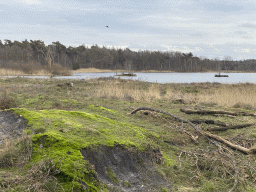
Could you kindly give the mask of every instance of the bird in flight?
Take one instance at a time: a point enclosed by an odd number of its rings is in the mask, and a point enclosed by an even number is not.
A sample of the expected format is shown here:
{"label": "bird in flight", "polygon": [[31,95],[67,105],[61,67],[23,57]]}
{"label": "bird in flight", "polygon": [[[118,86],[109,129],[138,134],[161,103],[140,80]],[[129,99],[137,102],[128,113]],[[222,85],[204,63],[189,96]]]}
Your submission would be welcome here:
{"label": "bird in flight", "polygon": [[104,26],[107,28],[109,28],[109,26]]}

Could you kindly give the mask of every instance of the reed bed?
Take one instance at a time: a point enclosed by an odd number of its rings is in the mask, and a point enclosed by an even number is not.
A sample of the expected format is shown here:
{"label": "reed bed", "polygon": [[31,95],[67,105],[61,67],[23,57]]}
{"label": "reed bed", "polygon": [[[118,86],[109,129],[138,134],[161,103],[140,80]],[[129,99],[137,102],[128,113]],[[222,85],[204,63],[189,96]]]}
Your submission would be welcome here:
{"label": "reed bed", "polygon": [[[244,83],[246,84],[228,84],[206,83],[182,84],[160,84],[137,81],[116,79],[117,78],[99,78],[101,79],[85,80],[69,80],[47,79],[27,79],[13,80],[13,82],[0,85],[1,98],[7,98],[7,96],[2,93],[8,92],[11,98],[15,99],[14,93],[18,92],[22,94],[34,94],[50,95],[58,94],[57,84],[63,84],[66,82],[74,82],[74,87],[70,90],[67,93],[69,97],[82,102],[86,97],[107,99],[114,99],[138,102],[152,102],[165,101],[169,103],[179,99],[183,99],[187,103],[203,104],[204,103],[216,104],[220,106],[235,108],[241,108],[255,110],[256,108],[256,84]],[[21,81],[24,83],[16,83]]]}
{"label": "reed bed", "polygon": [[29,69],[28,71],[28,68],[24,69],[16,69],[0,68],[0,76],[36,76],[49,76],[53,75],[60,76],[70,76],[72,75],[72,71],[71,70],[67,68],[63,68],[61,65],[57,64],[53,66],[51,70],[47,69]]}
{"label": "reed bed", "polygon": [[98,88],[94,90],[96,97],[107,98],[115,98],[140,102],[140,101],[151,102],[157,100],[162,100],[171,101],[179,99],[183,99],[185,102],[198,104],[203,103],[213,103],[221,106],[237,108],[256,109],[256,85],[247,83],[245,84],[237,84],[233,85],[227,84],[202,83],[194,84],[165,84],[165,85],[149,83],[140,83],[136,81],[128,81],[113,80],[111,81],[105,81],[100,84],[97,84]]}
{"label": "reed bed", "polygon": [[210,93],[204,93],[204,92],[200,95],[198,97],[198,101],[206,103],[212,102],[217,104],[221,106],[250,109],[256,109],[256,85],[254,84],[249,84],[245,83],[247,84],[226,85],[222,85],[219,89],[214,90],[214,92]]}
{"label": "reed bed", "polygon": [[17,76],[32,75],[47,76],[51,74],[46,70],[43,70],[45,69],[33,71],[33,74],[29,73],[25,73],[23,70],[7,69],[2,69],[4,68],[0,69],[0,76]]}
{"label": "reed bed", "polygon": [[90,68],[81,68],[79,69],[71,71],[74,73],[99,73],[103,72],[101,73],[112,72],[119,72],[122,70],[112,70],[104,69]]}

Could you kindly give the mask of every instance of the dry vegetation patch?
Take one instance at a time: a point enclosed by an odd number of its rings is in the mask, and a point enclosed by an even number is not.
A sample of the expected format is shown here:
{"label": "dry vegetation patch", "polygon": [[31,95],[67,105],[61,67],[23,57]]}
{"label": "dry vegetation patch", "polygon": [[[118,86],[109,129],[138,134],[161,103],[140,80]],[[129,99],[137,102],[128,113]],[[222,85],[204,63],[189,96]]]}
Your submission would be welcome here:
{"label": "dry vegetation patch", "polygon": [[138,101],[144,101],[148,102],[158,100],[174,101],[178,99],[182,99],[188,103],[203,103],[216,104],[220,106],[239,108],[254,110],[256,109],[256,102],[255,98],[256,92],[256,84],[240,84],[234,85],[224,84],[210,83],[188,84],[166,84],[140,83],[136,81],[124,81],[116,79],[111,79],[113,80],[102,82],[98,82],[98,85],[95,85],[95,88],[99,87],[93,91],[95,91],[95,96],[102,98],[115,98],[127,100]]}

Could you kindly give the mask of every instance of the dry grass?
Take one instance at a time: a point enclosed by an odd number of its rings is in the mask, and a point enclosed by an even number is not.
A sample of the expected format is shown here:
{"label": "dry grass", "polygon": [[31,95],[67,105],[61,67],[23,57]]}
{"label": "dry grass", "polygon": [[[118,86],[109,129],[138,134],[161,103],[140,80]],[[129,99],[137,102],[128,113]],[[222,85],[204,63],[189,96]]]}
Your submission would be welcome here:
{"label": "dry grass", "polygon": [[13,140],[5,140],[3,144],[0,149],[0,168],[10,168],[14,167],[21,168],[27,163],[30,158],[32,154],[32,146],[31,137],[28,135],[24,133],[23,134],[15,143]]}
{"label": "dry grass", "polygon": [[[6,140],[3,145],[0,146],[0,168],[2,169],[0,172],[0,191],[6,192],[9,191],[64,191],[58,181],[54,176],[59,173],[60,173],[60,169],[58,169],[53,161],[49,159],[43,160],[35,164],[28,169],[25,169],[24,173],[19,172],[19,170],[23,170],[26,165],[28,164],[32,154],[32,145],[31,136],[24,133],[17,141],[11,140]],[[15,171],[10,172],[6,171],[10,169]]]}
{"label": "dry grass", "polygon": [[101,73],[112,72],[121,72],[121,70],[110,70],[104,69],[90,68],[81,68],[77,70],[73,70],[72,73],[99,73],[103,72]]}
{"label": "dry grass", "polygon": [[116,98],[125,100],[138,101],[143,101],[150,102],[156,100],[165,100],[170,101],[178,99],[182,99],[188,103],[214,103],[220,106],[239,108],[250,109],[256,109],[256,84],[234,84],[236,85],[222,84],[207,83],[199,84],[188,84],[184,85],[180,84],[170,84],[166,85],[156,84],[146,84],[145,86],[141,83],[134,81],[127,82],[113,79],[109,81],[105,81],[101,83],[95,87],[94,92],[94,96],[104,98]]}
{"label": "dry grass", "polygon": [[[101,79],[87,80],[86,86],[80,87],[83,88],[77,91],[74,95],[76,99],[81,100],[78,98],[87,95],[90,97],[110,99],[116,99],[139,102],[153,102],[157,100],[164,100],[168,102],[174,101],[178,99],[182,99],[187,103],[194,103],[198,104],[203,103],[215,104],[226,107],[239,108],[254,110],[256,109],[256,84],[225,84],[207,83],[185,84],[159,84],[134,81],[130,80],[130,81],[112,78],[99,78]],[[31,84],[29,82],[24,84],[17,84],[17,83],[0,86],[0,95],[2,102],[1,106],[6,105],[12,101],[12,96],[9,94],[2,94],[8,89],[8,93],[23,92],[36,94],[40,93],[43,87],[52,87],[52,83],[46,85],[43,83],[51,80],[35,80],[31,79],[30,81],[41,81],[41,83]],[[75,90],[77,83],[84,85],[82,82],[73,80],[74,86]],[[4,102],[7,98],[9,102]]]}
{"label": "dry grass", "polygon": [[4,93],[3,96],[0,96],[0,110],[11,109],[9,108],[16,107],[15,99],[13,98],[8,94],[6,89],[4,89],[3,92]]}
{"label": "dry grass", "polygon": [[235,85],[222,85],[218,88],[213,91],[208,91],[202,92],[202,94],[197,96],[198,98],[197,100],[204,103],[215,103],[220,106],[231,107],[239,108],[252,109],[256,109],[256,85],[254,84],[237,84]]}
{"label": "dry grass", "polygon": [[37,70],[32,73],[34,74],[28,73],[26,73],[22,70],[9,69],[5,69],[1,68],[0,71],[0,76],[17,76],[32,75],[47,76],[51,74],[46,70],[42,69],[43,70]]}
{"label": "dry grass", "polygon": [[16,68],[12,68],[14,67],[13,65],[15,64],[10,64],[11,67],[9,68],[0,68],[0,76],[23,76],[28,75],[35,76],[49,76],[53,75],[70,76],[72,75],[72,71],[69,69],[59,64],[55,64],[51,66],[53,67],[50,69],[48,67],[44,67],[39,63],[25,63],[21,65],[17,65],[16,63]]}
{"label": "dry grass", "polygon": [[71,70],[70,70],[67,68],[66,68],[59,64],[54,64],[52,67],[51,72],[52,70],[52,75],[61,76],[70,76],[72,75]]}
{"label": "dry grass", "polygon": [[[72,73],[105,73],[110,72],[108,73],[115,72],[124,72],[124,70],[111,70],[105,69],[89,68],[81,68],[77,70],[73,70]],[[137,72],[146,73],[169,73],[174,71],[165,71],[149,70],[142,70]]]}

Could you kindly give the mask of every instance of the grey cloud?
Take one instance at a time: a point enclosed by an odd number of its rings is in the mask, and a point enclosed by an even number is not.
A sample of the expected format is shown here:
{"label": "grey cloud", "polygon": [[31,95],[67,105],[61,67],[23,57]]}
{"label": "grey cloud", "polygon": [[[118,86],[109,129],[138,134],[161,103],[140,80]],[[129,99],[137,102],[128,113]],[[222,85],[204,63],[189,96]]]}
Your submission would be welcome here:
{"label": "grey cloud", "polygon": [[241,27],[250,28],[256,28],[256,24],[249,23],[245,23],[241,25]]}
{"label": "grey cloud", "polygon": [[237,5],[227,4],[222,1],[223,2],[213,3],[214,2],[210,3],[203,3],[203,7],[207,9],[208,10],[214,11],[227,12],[235,12],[240,11],[244,9],[241,5]]}

